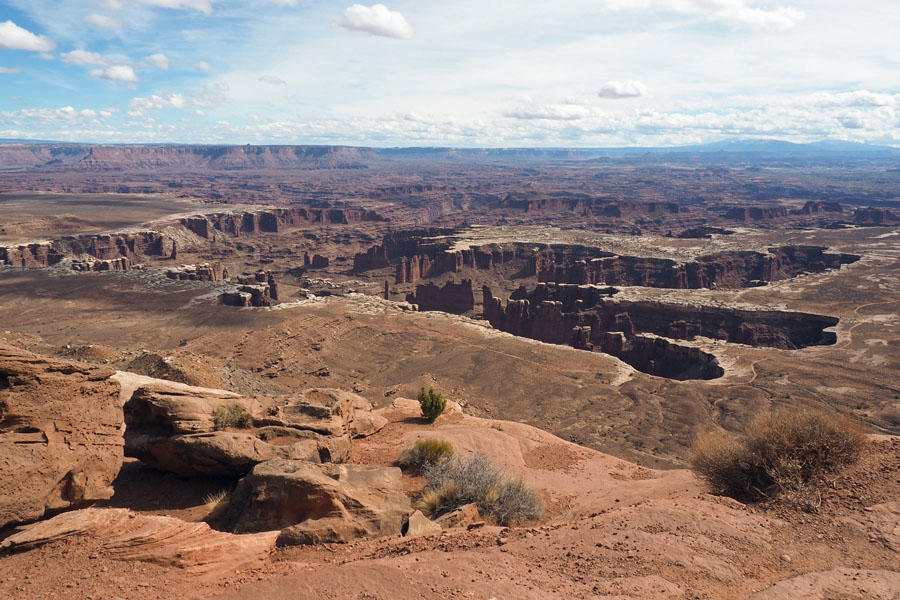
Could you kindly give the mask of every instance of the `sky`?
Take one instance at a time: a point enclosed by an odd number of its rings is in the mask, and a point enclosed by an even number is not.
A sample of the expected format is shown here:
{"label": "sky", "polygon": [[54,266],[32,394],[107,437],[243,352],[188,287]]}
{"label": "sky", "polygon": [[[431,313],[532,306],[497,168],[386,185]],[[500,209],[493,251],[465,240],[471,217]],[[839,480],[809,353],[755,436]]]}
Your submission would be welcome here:
{"label": "sky", "polygon": [[517,0],[387,0],[387,4],[359,4],[337,0],[0,0],[0,138],[122,143],[343,144],[376,146],[559,147],[672,146],[739,138],[774,138],[799,142],[835,139],[900,146],[900,0]]}

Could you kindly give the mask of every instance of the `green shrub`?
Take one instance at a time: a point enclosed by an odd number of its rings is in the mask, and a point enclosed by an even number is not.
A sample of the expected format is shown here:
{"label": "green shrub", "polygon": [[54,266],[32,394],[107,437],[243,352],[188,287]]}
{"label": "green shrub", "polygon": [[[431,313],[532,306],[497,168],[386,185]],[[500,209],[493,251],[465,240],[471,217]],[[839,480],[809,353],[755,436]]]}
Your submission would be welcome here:
{"label": "green shrub", "polygon": [[232,403],[234,404],[224,405],[216,408],[213,413],[213,420],[215,428],[219,430],[229,428],[246,428],[252,426],[252,417],[243,405],[239,403]]}
{"label": "green shrub", "polygon": [[430,422],[434,422],[442,413],[446,407],[446,401],[440,393],[436,393],[432,387],[427,390],[423,386],[418,397],[419,402],[423,416]]}
{"label": "green shrub", "polygon": [[424,438],[416,441],[413,446],[404,450],[396,462],[402,469],[416,472],[420,472],[426,465],[436,463],[440,461],[448,459],[453,456],[454,452],[453,446],[449,442],[433,438]]}
{"label": "green shrub", "polygon": [[483,517],[504,526],[512,525],[523,521],[540,518],[543,513],[543,504],[538,494],[520,479],[504,479],[500,471],[484,456],[480,454],[468,459],[457,457],[425,465],[423,471],[429,484],[416,506],[429,517],[434,518],[467,504],[476,503]]}
{"label": "green shrub", "polygon": [[691,465],[694,471],[711,485],[714,492],[745,501],[757,501],[781,495],[808,510],[817,510],[821,498],[817,488],[821,482],[822,476],[856,460],[865,444],[865,435],[856,425],[847,419],[811,410],[783,409],[761,415],[754,420],[743,434],[708,433],[697,437],[692,449]]}

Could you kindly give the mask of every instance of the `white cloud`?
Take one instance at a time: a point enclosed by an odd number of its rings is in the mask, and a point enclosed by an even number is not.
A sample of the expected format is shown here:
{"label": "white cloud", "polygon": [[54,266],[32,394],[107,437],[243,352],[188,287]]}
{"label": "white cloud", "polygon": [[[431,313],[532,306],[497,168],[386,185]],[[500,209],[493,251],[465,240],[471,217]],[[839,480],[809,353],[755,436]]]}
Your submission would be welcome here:
{"label": "white cloud", "polygon": [[770,30],[786,30],[794,27],[805,18],[805,12],[788,6],[753,6],[761,3],[756,0],[606,0],[607,9],[620,10],[665,11],[683,14],[700,16],[710,20],[746,26],[752,28]]}
{"label": "white cloud", "polygon": [[411,38],[413,34],[412,28],[400,12],[390,10],[383,4],[376,4],[370,7],[358,4],[354,4],[347,9],[338,25],[344,29],[363,32],[378,36],[406,39]]}
{"label": "white cloud", "polygon": [[207,72],[211,71],[211,67],[209,63],[205,61],[200,61],[194,64],[194,68],[199,72]]}
{"label": "white cloud", "polygon": [[120,19],[98,14],[90,14],[84,17],[84,21],[97,27],[113,29],[120,29],[123,27],[123,23]]}
{"label": "white cloud", "polygon": [[21,73],[21,69],[4,67],[0,66],[0,74],[12,74]]}
{"label": "white cloud", "polygon": [[137,82],[139,80],[134,70],[130,65],[117,64],[101,69],[90,70],[89,75],[92,77],[104,79],[112,81],[131,82]]}
{"label": "white cloud", "polygon": [[106,57],[98,53],[81,50],[76,50],[60,54],[63,62],[71,64],[84,65],[91,65],[110,66],[115,63]]}
{"label": "white cloud", "polygon": [[287,85],[287,82],[280,78],[276,76],[272,75],[264,75],[257,78],[261,82],[266,83],[274,85]]}
{"label": "white cloud", "polygon": [[526,106],[517,108],[505,113],[505,116],[512,118],[526,120],[553,120],[568,121],[582,119],[590,116],[592,111],[588,108],[583,106],[570,104],[550,104],[548,105]]}
{"label": "white cloud", "polygon": [[169,93],[164,95],[153,95],[146,97],[137,97],[130,99],[128,115],[136,117],[145,116],[149,113],[169,108],[182,109],[188,106],[188,102],[181,93]]}
{"label": "white cloud", "polygon": [[71,106],[66,106],[59,108],[51,108],[23,109],[15,111],[4,111],[0,112],[0,116],[6,119],[33,121],[45,123],[52,122],[76,122],[95,119],[97,115],[97,111],[90,109],[86,109],[78,110]]}
{"label": "white cloud", "polygon": [[150,64],[161,70],[165,71],[169,69],[169,60],[167,56],[161,53],[157,53],[145,57],[145,61]]}
{"label": "white cloud", "polygon": [[124,7],[124,3],[120,0],[101,0],[99,3],[100,6],[108,10],[122,10]]}
{"label": "white cloud", "polygon": [[297,6],[299,0],[271,0],[275,5],[284,7],[289,6]]}
{"label": "white cloud", "polygon": [[0,48],[16,50],[24,50],[36,52],[50,52],[56,48],[56,44],[48,37],[34,34],[29,31],[18,26],[12,20],[10,20],[0,23]]}
{"label": "white cloud", "polygon": [[648,89],[646,85],[639,81],[633,80],[626,80],[624,81],[610,81],[603,85],[597,94],[602,98],[613,99],[623,99],[639,97],[646,95]]}
{"label": "white cloud", "polygon": [[212,13],[212,4],[221,0],[138,0],[144,4],[166,8],[182,10],[196,10],[208,15]]}

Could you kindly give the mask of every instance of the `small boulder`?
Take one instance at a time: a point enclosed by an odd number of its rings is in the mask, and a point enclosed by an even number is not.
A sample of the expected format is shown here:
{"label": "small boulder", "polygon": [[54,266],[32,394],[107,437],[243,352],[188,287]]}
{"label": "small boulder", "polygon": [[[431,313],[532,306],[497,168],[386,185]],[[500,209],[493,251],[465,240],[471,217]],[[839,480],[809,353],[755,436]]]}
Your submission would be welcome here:
{"label": "small boulder", "polygon": [[320,462],[322,456],[319,443],[316,439],[297,440],[293,443],[277,445],[270,444],[248,433],[217,431],[215,432],[163,437],[158,437],[136,434],[127,436],[126,453],[151,467],[185,476],[223,476],[240,477],[245,475],[257,464],[273,458],[282,458]]}
{"label": "small boulder", "polygon": [[162,434],[185,434],[211,432],[215,429],[213,414],[218,407],[239,403],[249,410],[255,408],[255,400],[228,391],[190,386],[183,384],[161,380],[156,380],[139,386],[124,404],[124,409],[126,425],[129,430],[153,431]]}
{"label": "small boulder", "polygon": [[231,497],[223,520],[238,533],[280,529],[279,544],[290,545],[348,541],[360,537],[373,537],[399,534],[405,517],[411,512],[410,503],[402,488],[400,468],[357,465],[315,464],[296,460],[274,459],[259,464],[239,482]]}
{"label": "small boulder", "polygon": [[474,502],[460,507],[449,513],[442,515],[435,520],[442,528],[467,527],[471,525],[482,521],[477,505]]}
{"label": "small boulder", "polygon": [[411,537],[440,532],[442,531],[441,525],[429,519],[420,511],[417,510],[411,514],[408,521],[404,528],[403,535],[407,537]]}
{"label": "small boulder", "polygon": [[350,429],[351,433],[354,438],[363,438],[374,434],[381,430],[388,422],[386,418],[377,413],[357,410],[355,411],[353,420],[350,425]]}

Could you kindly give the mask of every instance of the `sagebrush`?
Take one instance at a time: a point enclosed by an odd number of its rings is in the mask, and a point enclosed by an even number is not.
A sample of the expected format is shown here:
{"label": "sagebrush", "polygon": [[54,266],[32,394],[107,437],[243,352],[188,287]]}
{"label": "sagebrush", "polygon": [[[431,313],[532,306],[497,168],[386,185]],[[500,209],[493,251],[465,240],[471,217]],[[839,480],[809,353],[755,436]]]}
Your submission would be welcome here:
{"label": "sagebrush", "polygon": [[252,417],[243,405],[239,403],[235,403],[217,407],[213,413],[213,420],[215,428],[220,430],[231,427],[236,428],[246,428],[252,426]]}
{"label": "sagebrush", "polygon": [[782,495],[810,510],[816,510],[820,501],[820,495],[817,488],[823,476],[855,461],[861,453],[866,438],[861,429],[848,419],[809,409],[783,409],[758,416],[742,435],[716,432],[699,435],[692,448],[691,464],[694,471],[711,485],[715,492],[743,501],[758,501]]}
{"label": "sagebrush", "polygon": [[451,443],[444,440],[432,438],[424,438],[416,441],[412,447],[405,449],[395,463],[405,470],[409,470],[415,472],[420,472],[426,465],[431,464],[448,459],[454,455],[454,449]]}
{"label": "sagebrush", "polygon": [[479,454],[471,458],[457,457],[425,465],[423,469],[428,485],[416,507],[432,519],[467,504],[475,503],[483,517],[501,525],[507,526],[530,520],[538,519],[543,513],[543,503],[539,495],[519,478],[505,480],[499,469],[484,456]]}
{"label": "sagebrush", "polygon": [[434,422],[442,413],[446,407],[446,401],[441,394],[436,392],[433,388],[427,389],[423,386],[418,397],[419,402],[423,416],[430,422]]}

